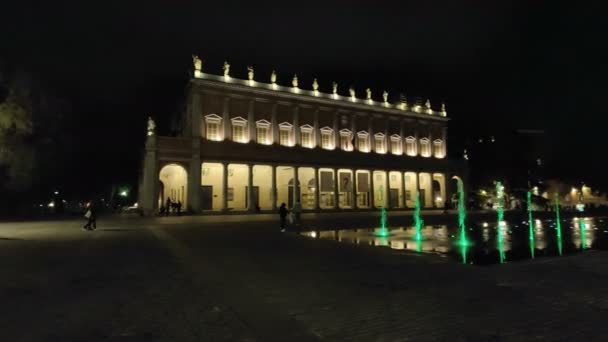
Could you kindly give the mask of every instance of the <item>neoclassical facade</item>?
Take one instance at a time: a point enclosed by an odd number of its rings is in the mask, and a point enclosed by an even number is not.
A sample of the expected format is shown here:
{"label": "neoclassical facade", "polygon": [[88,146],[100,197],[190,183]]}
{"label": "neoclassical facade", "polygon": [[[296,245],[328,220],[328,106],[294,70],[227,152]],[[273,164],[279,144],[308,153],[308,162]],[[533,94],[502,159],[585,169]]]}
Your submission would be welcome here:
{"label": "neoclassical facade", "polygon": [[446,157],[447,118],[444,105],[439,111],[432,110],[430,101],[410,105],[405,100],[390,104],[386,92],[382,94],[382,101],[373,100],[370,89],[366,90],[365,99],[357,98],[354,89],[350,89],[349,96],[339,95],[335,83],[331,94],[319,92],[316,78],[310,90],[301,89],[295,76],[290,87],[277,85],[275,76],[271,76],[268,83],[254,81],[251,67],[248,81],[229,77],[229,68],[220,76],[200,72],[200,63],[187,89],[187,104],[181,120],[181,132],[178,137],[155,136],[153,122],[149,127],[140,186],[140,206],[145,214],[153,214],[168,199],[179,201],[192,212],[251,212],[276,210],[283,202],[290,207],[298,200],[305,211],[399,209],[413,208],[417,192],[423,208],[442,208],[446,199],[451,195],[448,184],[454,176],[463,176],[463,163],[449,161]]}

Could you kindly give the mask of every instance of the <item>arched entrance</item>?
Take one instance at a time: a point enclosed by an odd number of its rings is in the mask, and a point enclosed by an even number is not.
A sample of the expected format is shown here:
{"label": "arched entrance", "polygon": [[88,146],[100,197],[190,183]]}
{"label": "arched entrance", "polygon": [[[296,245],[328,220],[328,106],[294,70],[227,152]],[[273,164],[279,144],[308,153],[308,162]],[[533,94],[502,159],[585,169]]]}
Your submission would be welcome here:
{"label": "arched entrance", "polygon": [[183,166],[176,164],[169,164],[162,167],[159,173],[159,179],[162,184],[160,191],[161,207],[166,201],[168,197],[174,202],[181,202],[183,208],[187,208],[187,171]]}

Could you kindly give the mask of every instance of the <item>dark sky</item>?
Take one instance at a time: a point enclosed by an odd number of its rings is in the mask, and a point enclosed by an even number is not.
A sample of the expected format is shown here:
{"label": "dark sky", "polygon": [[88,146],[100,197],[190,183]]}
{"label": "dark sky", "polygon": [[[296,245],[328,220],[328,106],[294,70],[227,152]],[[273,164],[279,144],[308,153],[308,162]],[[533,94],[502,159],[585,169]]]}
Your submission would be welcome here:
{"label": "dark sky", "polygon": [[361,92],[369,86],[378,94],[387,87],[393,94],[428,97],[437,105],[442,98],[446,101],[450,118],[450,150],[455,157],[467,139],[499,129],[521,127],[546,129],[555,145],[556,173],[592,178],[587,183],[599,182],[606,178],[590,159],[606,162],[604,131],[608,120],[603,100],[608,76],[605,20],[599,7],[580,2],[532,1],[347,1],[304,2],[284,1],[175,1],[81,1],[75,2],[49,1],[39,4],[23,1],[13,3],[0,14],[1,43],[0,58],[33,71],[56,93],[72,101],[79,128],[65,131],[79,137],[88,151],[95,151],[95,158],[80,148],[74,157],[79,166],[96,170],[101,181],[134,178],[144,135],[146,117],[151,114],[165,127],[171,114],[175,111],[187,80],[191,52],[202,55],[205,70],[219,74],[224,59],[229,60],[236,76],[245,77],[247,64],[256,65],[256,77],[267,78],[270,70],[276,67],[280,82],[287,84],[296,71],[304,88],[309,86],[312,77],[318,77],[322,89],[327,89],[333,80],[338,80],[344,92],[352,82]]}

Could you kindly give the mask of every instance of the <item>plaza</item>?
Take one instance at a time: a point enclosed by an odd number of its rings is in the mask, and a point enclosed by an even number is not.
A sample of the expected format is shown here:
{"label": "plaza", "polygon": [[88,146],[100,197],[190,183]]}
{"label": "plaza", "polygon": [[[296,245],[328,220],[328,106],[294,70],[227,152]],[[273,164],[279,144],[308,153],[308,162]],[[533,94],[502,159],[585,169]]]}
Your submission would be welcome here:
{"label": "plaza", "polygon": [[[3,339],[10,341],[400,341],[455,341],[602,340],[606,330],[603,314],[608,306],[605,294],[608,279],[605,251],[591,251],[571,256],[553,257],[486,267],[459,264],[435,254],[405,252],[386,248],[357,246],[330,241],[314,240],[290,233],[279,233],[275,215],[200,216],[157,218],[101,217],[97,232],[81,232],[81,220],[59,221],[0,223],[0,292]],[[364,213],[335,214],[304,214],[305,221],[316,227],[334,227],[339,221],[345,226],[373,224],[378,218]]]}

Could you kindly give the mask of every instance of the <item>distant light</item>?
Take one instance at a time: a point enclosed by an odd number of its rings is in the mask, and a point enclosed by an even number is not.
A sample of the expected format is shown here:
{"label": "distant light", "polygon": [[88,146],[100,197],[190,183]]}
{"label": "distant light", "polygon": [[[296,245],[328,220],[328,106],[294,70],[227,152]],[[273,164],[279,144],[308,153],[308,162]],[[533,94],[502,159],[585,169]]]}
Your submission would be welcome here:
{"label": "distant light", "polygon": [[317,234],[314,230],[312,233],[311,231],[311,236],[312,238],[316,238],[317,236]]}
{"label": "distant light", "polygon": [[55,196],[56,195],[59,195],[59,191],[54,191]]}
{"label": "distant light", "polygon": [[128,195],[128,191],[124,190],[120,192],[120,196],[125,197],[129,196]]}
{"label": "distant light", "polygon": [[51,208],[55,207],[55,203],[52,201],[48,203],[47,206],[47,207]]}
{"label": "distant light", "polygon": [[487,222],[483,222],[482,226],[485,228],[488,227],[488,223]]}

